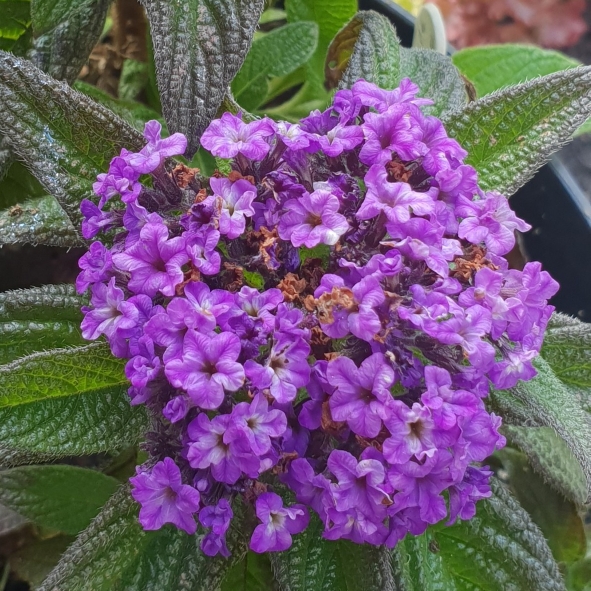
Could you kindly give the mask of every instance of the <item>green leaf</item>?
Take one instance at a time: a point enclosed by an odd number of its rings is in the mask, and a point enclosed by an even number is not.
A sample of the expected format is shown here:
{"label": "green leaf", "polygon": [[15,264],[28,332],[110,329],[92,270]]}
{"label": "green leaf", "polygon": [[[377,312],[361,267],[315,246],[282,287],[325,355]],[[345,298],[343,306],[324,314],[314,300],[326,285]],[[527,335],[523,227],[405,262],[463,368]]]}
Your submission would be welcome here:
{"label": "green leaf", "polygon": [[360,11],[335,36],[328,49],[325,66],[326,83],[329,88],[350,88],[360,77],[385,89],[391,89],[397,86],[400,80],[400,42],[393,27],[387,18],[373,11]]}
{"label": "green leaf", "polygon": [[431,106],[422,107],[425,113],[439,117],[444,117],[453,112],[465,107],[467,103],[467,95],[465,85],[457,68],[453,65],[451,58],[429,49],[413,49],[401,48],[400,55],[401,60],[400,69],[401,78],[407,77],[420,87],[419,96],[432,99],[435,103]]}
{"label": "green leaf", "polygon": [[542,76],[581,65],[581,63],[559,52],[540,48],[533,45],[504,44],[502,45],[489,45],[466,48],[456,52],[452,57],[453,62],[463,75],[467,77],[474,86],[479,98],[501,88],[518,84]]}
{"label": "green leaf", "polygon": [[244,279],[247,285],[254,288],[260,290],[264,288],[264,279],[261,274],[257,272],[253,272],[243,269],[243,273]]}
{"label": "green leaf", "polygon": [[566,499],[558,492],[546,485],[542,477],[535,473],[528,463],[525,455],[513,449],[505,448],[498,453],[507,472],[509,485],[519,504],[524,508],[541,530],[556,560],[561,563],[572,564],[585,556],[586,546],[585,533],[582,520],[576,505]]}
{"label": "green leaf", "polygon": [[142,0],[150,23],[154,52],[158,85],[164,115],[171,133],[178,132],[184,133],[188,137],[187,158],[191,158],[198,149],[200,136],[209,123],[214,118],[229,85],[241,66],[248,51],[263,5],[263,0],[190,0],[172,3],[168,0]]}
{"label": "green leaf", "polygon": [[46,196],[46,191],[21,162],[13,162],[9,167],[5,175],[0,182],[0,210],[8,209],[19,202]]}
{"label": "green leaf", "polygon": [[510,443],[516,446],[524,452],[535,471],[543,477],[545,481],[564,496],[579,505],[583,505],[587,498],[587,485],[585,476],[578,461],[574,457],[566,443],[549,427],[524,427],[505,424],[502,428],[502,432],[507,438]]}
{"label": "green leaf", "polygon": [[240,561],[246,552],[246,543],[243,533],[231,526],[227,541],[232,555],[231,559],[206,557],[199,549],[201,536],[190,536],[170,525],[157,531],[145,532],[138,523],[138,508],[129,495],[129,489],[124,486],[119,489],[88,528],[83,532],[66,552],[56,567],[37,591],[138,591],[175,591],[183,589],[194,591],[211,591],[218,588],[226,573],[236,561]]}
{"label": "green leaf", "polygon": [[312,21],[317,23],[319,28],[318,45],[314,53],[306,65],[305,82],[299,91],[288,101],[278,108],[265,110],[272,116],[282,118],[292,122],[308,115],[311,110],[325,108],[330,100],[330,95],[324,87],[324,67],[328,48],[333,38],[339,31],[357,12],[357,0],[324,0],[320,2],[316,0],[286,0],[285,4],[288,22]]}
{"label": "green leaf", "polygon": [[298,250],[301,265],[304,265],[307,260],[316,258],[321,259],[322,265],[325,269],[328,267],[330,254],[330,247],[324,244],[320,244],[312,248],[302,247],[301,246]]}
{"label": "green leaf", "polygon": [[84,346],[36,352],[6,364],[0,365],[0,407],[9,407],[50,398],[80,395],[86,393],[101,391],[106,393],[127,383],[123,370],[125,361],[114,357],[106,343],[100,342]]}
{"label": "green leaf", "polygon": [[398,588],[403,591],[566,591],[557,565],[543,536],[529,516],[499,482],[492,479],[493,497],[478,503],[476,516],[470,520],[457,523],[452,526],[439,525],[428,529],[426,533],[418,537],[409,535],[395,548],[393,559]]}
{"label": "green leaf", "polygon": [[591,325],[582,322],[565,314],[554,313],[549,322],[545,336],[541,354],[551,367],[558,378],[565,384],[580,388],[591,388]]}
{"label": "green leaf", "polygon": [[320,3],[316,0],[286,0],[285,4],[288,22],[310,21],[317,23],[319,28],[318,45],[309,63],[308,73],[311,78],[308,83],[319,86],[322,90],[324,78],[324,66],[328,48],[334,37],[347,22],[352,19],[357,11],[357,0],[324,0]]}
{"label": "green leaf", "polygon": [[98,41],[102,32],[110,0],[31,0],[31,13],[34,36],[34,48],[30,55],[31,62],[54,78],[71,82],[76,78],[94,46]]}
{"label": "green leaf", "polygon": [[0,409],[0,454],[2,465],[9,466],[27,463],[49,461],[60,457],[86,455],[109,451],[119,450],[142,441],[149,424],[144,407],[130,405],[126,386],[106,392],[102,391],[88,392],[79,396],[54,398]]}
{"label": "green leaf", "polygon": [[448,116],[444,122],[450,136],[455,138],[468,152],[467,163],[475,167],[479,174],[480,185],[486,190],[497,190],[509,196],[522,186],[548,158],[566,142],[591,113],[591,67],[580,67],[556,73],[496,92],[468,105],[462,110]]}
{"label": "green leaf", "polygon": [[259,554],[249,551],[240,562],[237,562],[228,572],[221,586],[221,591],[275,591],[270,559],[268,554]]}
{"label": "green leaf", "polygon": [[383,547],[376,547],[368,545],[357,545],[347,540],[329,541],[322,538],[323,525],[315,515],[306,530],[293,538],[293,543],[290,549],[284,552],[271,554],[271,562],[275,576],[282,591],[396,591],[389,560],[389,552]]}
{"label": "green leaf", "polygon": [[118,99],[90,84],[78,80],[73,83],[74,88],[109,109],[139,131],[143,131],[146,122],[150,120],[159,120],[163,126],[162,136],[167,132],[163,118],[159,113],[141,103],[133,101]]}
{"label": "green leaf", "polygon": [[20,202],[6,210],[0,211],[0,245],[19,243],[41,244],[55,246],[71,247],[84,245],[68,217],[55,198],[49,195],[42,197]]}
{"label": "green leaf", "polygon": [[46,466],[23,466],[0,471],[0,502],[40,526],[70,534],[76,534],[88,526],[91,521],[119,486],[118,481],[97,471],[66,465],[48,465]]}
{"label": "green leaf", "polygon": [[566,388],[554,374],[551,368],[541,357],[534,362],[539,375],[527,382],[521,382],[512,389],[505,391],[494,390],[491,394],[491,402],[505,418],[507,423],[519,426],[544,426],[552,428],[564,441],[580,465],[586,480],[586,495],[587,501],[591,496],[591,422],[589,417],[581,407],[575,395]]}
{"label": "green leaf", "polygon": [[318,27],[315,23],[307,22],[296,22],[276,29],[254,41],[250,50],[240,70],[232,83],[232,91],[235,99],[243,107],[249,111],[253,111],[264,102],[268,92],[268,78],[288,75],[308,60],[316,48],[318,41]]}
{"label": "green leaf", "polygon": [[15,573],[18,578],[28,583],[32,589],[36,589],[58,562],[61,556],[73,541],[75,537],[66,535],[57,535],[47,539],[37,540],[27,544],[22,548],[11,554],[9,558],[11,570]]}
{"label": "green leaf", "polygon": [[134,101],[146,86],[148,82],[149,73],[148,72],[148,64],[144,62],[133,59],[125,59],[123,62],[118,88],[118,97],[123,100]]}
{"label": "green leaf", "polygon": [[83,318],[79,308],[86,303],[86,298],[76,295],[74,287],[69,285],[66,286],[50,286],[0,293],[0,366],[23,356],[39,351],[76,345],[86,344],[80,333],[80,323]]}
{"label": "green leaf", "polygon": [[0,0],[0,13],[3,17],[0,21],[0,50],[10,51],[18,55],[24,55],[29,46],[32,34],[31,29],[31,6],[29,0]]}
{"label": "green leaf", "polygon": [[124,147],[131,150],[140,150],[144,143],[141,135],[111,111],[64,84],[44,74],[30,63],[0,51],[0,101],[3,110],[0,119],[0,131],[49,193],[55,196],[76,228],[81,220],[79,206],[82,198],[92,198],[92,185],[98,173],[105,172],[111,159]]}

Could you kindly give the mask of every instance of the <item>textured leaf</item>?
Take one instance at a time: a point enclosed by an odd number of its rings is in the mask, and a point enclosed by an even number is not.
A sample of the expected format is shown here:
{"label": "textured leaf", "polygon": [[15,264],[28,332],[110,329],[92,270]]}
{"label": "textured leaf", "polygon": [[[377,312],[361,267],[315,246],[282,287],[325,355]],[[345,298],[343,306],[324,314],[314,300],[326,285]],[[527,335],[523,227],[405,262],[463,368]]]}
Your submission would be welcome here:
{"label": "textured leaf", "polygon": [[92,198],[92,186],[97,174],[106,170],[111,159],[124,147],[131,150],[139,150],[144,142],[140,134],[111,111],[64,84],[44,74],[30,63],[0,51],[0,102],[2,109],[0,120],[0,131],[49,193],[56,197],[76,227],[80,220],[79,204],[82,198]]}
{"label": "textured leaf", "polygon": [[367,545],[357,545],[347,540],[329,541],[321,537],[323,526],[319,519],[314,516],[305,532],[293,537],[293,546],[285,552],[271,554],[271,562],[276,579],[283,591],[394,591],[395,587],[390,564],[388,551],[382,547],[378,548]]}
{"label": "textured leaf", "polygon": [[542,477],[535,473],[529,464],[525,455],[513,449],[505,448],[499,454],[504,468],[508,473],[508,480],[511,490],[519,503],[528,513],[541,530],[550,548],[555,559],[560,563],[572,564],[585,556],[586,544],[585,533],[582,520],[577,506],[545,483]]}
{"label": "textured leaf", "polygon": [[0,535],[3,536],[23,527],[24,525],[28,523],[26,519],[10,509],[0,505]]}
{"label": "textured leaf", "polygon": [[53,246],[83,246],[84,242],[80,238],[65,212],[53,196],[49,195],[42,197],[18,203],[7,210],[0,211],[0,245],[19,243],[43,244]]}
{"label": "textured leaf", "polygon": [[521,382],[515,387],[506,391],[492,391],[491,402],[505,418],[507,423],[519,426],[550,426],[564,441],[580,465],[586,480],[586,495],[588,500],[591,496],[591,421],[572,392],[567,389],[554,374],[551,368],[541,357],[534,362],[539,374],[535,378],[527,382]]}
{"label": "textured leaf", "polygon": [[244,536],[232,527],[228,536],[228,546],[233,555],[231,559],[205,557],[199,549],[200,536],[191,536],[169,525],[155,532],[144,532],[137,520],[138,507],[131,498],[127,487],[123,486],[112,497],[98,516],[70,547],[38,591],[211,591],[217,589],[227,571],[235,561],[240,561],[246,552]]}
{"label": "textured leaf", "polygon": [[100,472],[80,467],[63,465],[48,465],[46,466],[23,466],[0,471],[0,502],[40,526],[70,534],[77,534],[87,526],[118,487],[118,481]]}
{"label": "textured leaf", "polygon": [[532,45],[504,44],[502,45],[490,45],[465,48],[453,54],[452,58],[453,62],[463,75],[467,77],[476,89],[479,98],[501,88],[518,84],[542,76],[581,65],[581,63],[557,51],[548,50]]}
{"label": "textured leaf", "polygon": [[520,448],[526,455],[534,470],[542,476],[546,482],[552,486],[565,497],[581,506],[587,500],[586,479],[580,465],[573,455],[564,441],[549,427],[522,427],[507,424],[503,426],[502,432],[512,444]]}
{"label": "textured leaf", "polygon": [[333,38],[339,31],[357,12],[357,0],[324,0],[320,2],[316,0],[286,0],[285,5],[288,22],[312,21],[317,23],[319,28],[318,46],[305,67],[305,82],[295,95],[281,106],[274,109],[265,109],[272,116],[291,121],[295,121],[308,115],[312,109],[324,109],[330,101],[330,95],[324,87],[324,68],[328,48]]}
{"label": "textured leaf", "polygon": [[108,392],[101,391],[89,392],[80,396],[55,398],[0,409],[0,463],[5,466],[48,461],[59,457],[85,455],[121,449],[141,442],[149,424],[144,407],[130,406],[127,387],[121,387]]}
{"label": "textured leaf", "polygon": [[308,61],[316,48],[318,40],[318,27],[315,23],[307,22],[296,22],[276,29],[255,40],[240,70],[232,83],[232,90],[235,100],[244,108],[251,111],[260,106],[264,101],[268,92],[268,76],[283,76],[289,74]]}
{"label": "textured leaf", "polygon": [[18,55],[24,55],[30,43],[31,37],[31,6],[29,0],[0,0],[0,13],[2,17],[0,21],[0,50],[10,51]]}
{"label": "textured leaf", "polygon": [[434,105],[423,108],[424,112],[439,117],[444,117],[451,112],[461,109],[467,104],[467,95],[465,85],[457,68],[453,65],[451,58],[429,49],[413,49],[401,48],[400,56],[401,60],[400,69],[401,78],[407,77],[420,87],[419,95],[434,100]]}
{"label": "textured leaf", "polygon": [[73,83],[74,88],[109,109],[139,131],[143,131],[146,122],[150,120],[159,120],[163,125],[163,137],[166,129],[162,116],[159,113],[139,102],[124,100],[115,98],[111,95],[90,84],[78,80]]}
{"label": "textured leaf", "polygon": [[91,345],[37,352],[0,366],[0,407],[13,406],[50,398],[72,396],[98,391],[107,392],[127,384],[123,371],[124,361],[114,357],[106,343],[100,342]]}
{"label": "textured leaf", "polygon": [[20,579],[29,583],[31,589],[36,589],[58,562],[61,556],[74,539],[73,536],[65,535],[57,535],[46,539],[33,541],[10,555],[10,565],[11,569],[16,575]]}
{"label": "textured leaf", "polygon": [[117,93],[119,98],[128,101],[134,101],[146,86],[148,82],[148,64],[142,61],[131,59],[125,59],[123,63]]}
{"label": "textured leaf", "polygon": [[374,83],[382,88],[391,89],[397,86],[400,80],[400,42],[393,27],[387,18],[373,11],[362,11],[357,13],[347,25],[339,31],[329,46],[326,59],[325,70],[326,83],[329,88],[350,88],[354,82],[361,78]]}
{"label": "textured leaf", "polygon": [[551,318],[546,332],[542,351],[542,355],[557,376],[563,383],[580,388],[591,388],[591,325],[582,322],[565,314],[555,313]]}
{"label": "textured leaf", "polygon": [[566,591],[556,563],[541,532],[526,513],[500,483],[493,481],[493,498],[478,503],[476,516],[472,519],[449,527],[442,525],[430,528],[426,533],[418,537],[408,535],[395,549],[393,559],[399,591]]}
{"label": "textured leaf", "polygon": [[31,62],[54,78],[71,82],[77,77],[90,52],[99,39],[105,21],[109,0],[31,0],[31,12],[33,31],[35,37],[33,50],[30,55]]}
{"label": "textured leaf", "polygon": [[171,2],[167,0],[141,0],[146,9],[151,30],[159,91],[164,115],[171,133],[182,132],[187,136],[188,146],[185,155],[190,159],[198,149],[200,136],[209,123],[214,118],[229,85],[241,66],[248,51],[256,25],[264,4],[263,0],[188,0],[184,2]]}
{"label": "textured leaf", "polygon": [[30,173],[22,163],[17,161],[11,164],[0,182],[0,210],[8,209],[20,202],[45,196],[47,192],[44,189],[34,176]]}
{"label": "textured leaf", "polygon": [[495,189],[509,196],[530,179],[538,168],[548,161],[550,155],[567,142],[575,131],[591,113],[591,67],[580,67],[549,75],[520,85],[495,92],[467,105],[464,109],[448,116],[445,122],[449,135],[457,139],[468,152],[467,162],[477,169],[480,185],[487,190]]}
{"label": "textured leaf", "polygon": [[221,586],[221,591],[275,591],[274,587],[274,583],[270,560],[268,554],[259,554],[249,551],[240,562],[237,562],[228,572]]}
{"label": "textured leaf", "polygon": [[86,302],[86,298],[77,295],[72,285],[50,286],[0,293],[0,366],[16,359],[34,352],[74,345],[86,344],[80,333],[80,323],[83,318],[79,308]]}

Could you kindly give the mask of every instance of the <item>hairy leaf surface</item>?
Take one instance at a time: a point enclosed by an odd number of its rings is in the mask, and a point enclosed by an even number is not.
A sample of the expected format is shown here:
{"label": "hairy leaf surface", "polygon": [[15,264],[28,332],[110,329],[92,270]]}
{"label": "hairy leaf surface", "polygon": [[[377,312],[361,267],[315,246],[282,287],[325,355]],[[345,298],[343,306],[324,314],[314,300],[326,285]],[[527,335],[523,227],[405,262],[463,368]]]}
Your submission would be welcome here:
{"label": "hairy leaf surface", "polygon": [[393,27],[387,18],[373,11],[360,11],[337,34],[329,46],[325,66],[326,83],[332,88],[350,88],[354,82],[361,78],[374,83],[382,88],[389,89],[396,87],[400,80],[400,42]]}
{"label": "hairy leaf surface", "polygon": [[307,529],[293,538],[293,546],[285,552],[271,554],[271,561],[274,573],[282,591],[360,591],[396,591],[387,550],[382,547],[378,548],[368,545],[357,545],[347,540],[329,541],[321,537],[323,526],[319,518],[313,517]]}
{"label": "hairy leaf surface", "polygon": [[124,147],[130,150],[140,150],[144,143],[141,134],[109,110],[91,99],[43,73],[31,63],[0,51],[0,100],[3,110],[0,119],[0,131],[9,141],[12,147],[49,193],[55,196],[77,229],[81,218],[79,207],[82,198],[93,198],[92,185],[98,173],[107,171],[110,160]]}
{"label": "hairy leaf surface", "polygon": [[70,534],[76,534],[86,527],[119,486],[118,481],[100,472],[75,466],[61,465],[48,465],[44,466],[23,466],[0,471],[0,502],[40,526]]}
{"label": "hairy leaf surface", "polygon": [[590,499],[591,483],[591,422],[588,415],[582,408],[576,397],[556,376],[549,365],[540,357],[534,363],[539,375],[527,382],[521,382],[512,389],[505,391],[492,391],[491,402],[504,417],[507,423],[519,426],[544,426],[552,428],[566,444],[583,471],[586,482],[586,499]]}
{"label": "hairy leaf surface", "polygon": [[591,113],[591,67],[579,67],[553,74],[495,92],[469,104],[464,108],[445,117],[445,122],[449,135],[457,140],[469,152],[466,162],[475,167],[479,174],[480,185],[487,190],[496,190],[509,196],[528,181],[539,167],[546,163],[551,155],[571,139],[572,135]]}
{"label": "hairy leaf surface", "polygon": [[245,59],[264,3],[260,0],[188,0],[184,2],[171,2],[167,0],[142,0],[150,23],[158,85],[164,115],[170,132],[180,132],[186,134],[188,141],[186,156],[190,159],[198,149],[200,136],[209,123],[214,118],[229,85]]}
{"label": "hairy leaf surface", "polygon": [[37,591],[211,591],[218,588],[226,573],[236,561],[240,561],[246,552],[246,542],[242,533],[232,527],[228,533],[228,546],[233,555],[230,559],[206,557],[199,549],[201,536],[190,536],[168,524],[158,531],[145,532],[138,523],[138,505],[131,499],[128,486],[122,486],[107,503],[99,515],[68,549],[56,567]]}
{"label": "hairy leaf surface", "polygon": [[449,527],[439,525],[429,528],[426,533],[418,537],[408,535],[396,548],[393,554],[393,562],[397,581],[400,591],[533,591],[566,591],[558,567],[540,530],[499,481],[493,480],[493,497],[478,503],[476,517]]}

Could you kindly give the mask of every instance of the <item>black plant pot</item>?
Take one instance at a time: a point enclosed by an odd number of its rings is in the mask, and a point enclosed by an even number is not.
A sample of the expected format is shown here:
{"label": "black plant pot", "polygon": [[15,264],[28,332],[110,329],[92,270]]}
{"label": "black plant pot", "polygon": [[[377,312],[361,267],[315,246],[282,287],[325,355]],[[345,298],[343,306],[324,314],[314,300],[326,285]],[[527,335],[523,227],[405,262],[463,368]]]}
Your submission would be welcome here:
{"label": "black plant pot", "polygon": [[[561,288],[551,302],[559,311],[576,316],[585,321],[591,322],[591,204],[566,167],[558,153],[550,163],[541,168],[533,179],[511,197],[511,205],[518,215],[532,225],[532,230],[523,235],[523,248],[528,259],[540,261],[545,269],[560,283]],[[388,0],[359,0],[360,9],[374,10],[388,17],[394,25],[403,45],[409,47],[412,42],[414,19],[410,14]]]}

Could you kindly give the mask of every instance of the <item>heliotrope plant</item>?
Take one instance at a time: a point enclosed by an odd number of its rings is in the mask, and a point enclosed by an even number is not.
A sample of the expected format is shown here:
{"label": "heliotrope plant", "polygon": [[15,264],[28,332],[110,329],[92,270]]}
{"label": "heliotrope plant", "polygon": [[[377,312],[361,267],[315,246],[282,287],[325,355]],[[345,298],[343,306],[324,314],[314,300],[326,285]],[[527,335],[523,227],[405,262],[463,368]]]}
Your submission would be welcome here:
{"label": "heliotrope plant", "polygon": [[[330,0],[325,15],[312,0],[291,0],[261,18],[264,27],[243,64],[263,3],[188,1],[187,6],[146,0],[165,121],[142,119],[143,135],[108,109],[6,52],[0,54],[1,131],[13,154],[22,158],[48,192],[5,218],[11,237],[66,246],[85,245],[75,286],[52,286],[0,294],[0,487],[0,502],[56,535],[43,590],[280,589],[341,590],[583,589],[586,569],[584,532],[577,511],[589,501],[591,430],[588,414],[590,336],[585,324],[556,313],[548,302],[559,286],[537,261],[511,266],[506,257],[529,226],[513,212],[507,199],[591,114],[591,72],[583,67],[536,79],[469,103],[464,81],[446,56],[402,48],[390,23],[380,15]],[[85,88],[137,125],[139,112]],[[73,38],[89,27],[64,14]],[[86,469],[55,461],[81,455]],[[58,34],[51,28],[48,39],[32,41],[39,52]],[[87,3],[97,22],[105,7]],[[570,530],[552,518],[565,514]]]}

